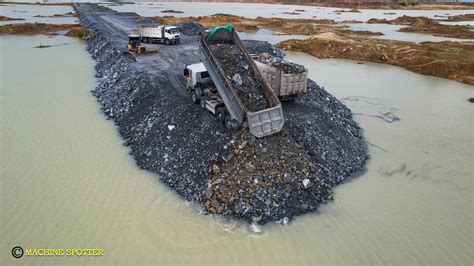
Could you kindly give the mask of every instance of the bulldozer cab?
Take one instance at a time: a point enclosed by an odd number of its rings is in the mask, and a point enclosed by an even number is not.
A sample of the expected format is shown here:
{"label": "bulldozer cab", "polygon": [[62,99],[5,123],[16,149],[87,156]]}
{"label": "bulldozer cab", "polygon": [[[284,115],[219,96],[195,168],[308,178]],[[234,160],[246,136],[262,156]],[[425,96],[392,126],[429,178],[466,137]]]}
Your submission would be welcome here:
{"label": "bulldozer cab", "polygon": [[145,46],[140,44],[140,36],[138,35],[128,35],[128,39],[129,38],[127,47],[129,52],[132,51],[136,52],[137,54],[141,54],[145,52]]}
{"label": "bulldozer cab", "polygon": [[133,50],[137,49],[137,48],[140,44],[140,36],[138,35],[128,35],[129,41],[128,39],[128,44]]}

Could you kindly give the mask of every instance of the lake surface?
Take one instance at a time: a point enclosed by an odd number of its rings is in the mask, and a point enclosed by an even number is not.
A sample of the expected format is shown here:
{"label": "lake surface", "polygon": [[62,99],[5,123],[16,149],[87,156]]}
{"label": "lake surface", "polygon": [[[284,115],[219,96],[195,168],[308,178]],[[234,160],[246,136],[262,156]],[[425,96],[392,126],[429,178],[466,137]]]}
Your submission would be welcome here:
{"label": "lake surface", "polygon": [[[347,12],[343,12],[338,15],[336,11],[342,9],[336,8],[314,7],[291,5],[255,4],[237,3],[220,3],[178,2],[138,2],[135,4],[125,4],[121,5],[111,4],[104,4],[113,9],[124,12],[135,12],[142,16],[162,16],[169,15],[177,17],[196,16],[204,16],[219,13],[229,14],[251,18],[255,18],[259,16],[264,17],[299,18],[333,19],[337,22],[341,22],[345,20],[353,20],[366,21],[372,18],[385,18],[391,20],[403,15],[414,16],[424,16],[436,19],[441,19],[446,16],[463,14],[474,13],[474,10],[372,10],[364,9],[359,13]],[[375,24],[367,24],[347,24],[351,30],[364,30],[377,32],[381,32],[385,35],[379,36],[373,38],[390,39],[402,41],[416,42],[431,41],[435,42],[444,41],[468,41],[464,39],[451,38],[435,36],[424,34],[398,32],[398,29],[405,26],[397,25]],[[270,37],[273,40],[282,40],[290,38],[301,39],[305,37],[300,36],[280,36],[276,38]],[[258,39],[262,39],[268,36],[268,29],[258,33]],[[183,13],[160,13],[166,9],[170,9],[185,12]],[[442,22],[448,24],[470,25],[471,22]],[[284,12],[290,12],[305,9],[297,15],[284,14]]]}
{"label": "lake surface", "polygon": [[[333,19],[337,21],[349,20],[356,19],[354,20],[366,21],[372,18],[382,18],[393,19],[402,15],[415,16],[424,16],[432,18],[440,18],[435,16],[460,15],[461,14],[474,13],[474,10],[380,10],[362,9],[360,13],[346,12],[338,14],[334,11],[341,10],[341,8],[313,7],[308,6],[290,5],[259,4],[237,3],[182,2],[136,2],[136,4],[110,5],[110,7],[119,11],[133,11],[143,16],[150,16],[171,15],[178,17],[185,16],[205,16],[217,13],[223,13],[254,18],[259,17],[306,18],[329,19]],[[165,9],[171,9],[181,11],[185,13],[169,14],[160,12]],[[286,12],[293,12],[301,9],[306,10],[303,12],[296,12],[300,15],[284,14]],[[385,13],[395,13],[393,14],[383,14]]]}
{"label": "lake surface", "polygon": [[[0,233],[0,265],[16,265],[19,261],[12,258],[9,252],[13,246],[19,245],[25,248],[103,248],[106,256],[94,258],[48,257],[35,258],[23,257],[20,262],[27,265],[75,264],[238,264],[435,264],[439,265],[458,264],[470,265],[474,260],[474,207],[473,175],[474,167],[474,105],[467,102],[467,98],[474,97],[474,87],[453,81],[416,74],[394,66],[330,59],[321,60],[301,53],[288,52],[288,59],[307,66],[312,78],[351,108],[366,137],[370,156],[365,174],[335,188],[335,201],[324,206],[316,213],[298,217],[287,226],[273,225],[257,228],[216,217],[201,215],[194,205],[185,202],[159,181],[157,176],[138,169],[114,126],[99,110],[100,106],[90,92],[95,87],[94,62],[90,57],[82,40],[59,36],[51,38],[39,36],[0,36],[0,43],[0,168]],[[46,49],[31,48],[41,43],[54,46]]]}
{"label": "lake surface", "polygon": [[7,21],[0,22],[0,25],[20,23],[33,23],[37,22],[39,23],[62,24],[71,24],[78,23],[78,19],[74,17],[64,17],[46,18],[34,17],[38,15],[47,16],[51,16],[57,14],[64,14],[73,11],[72,7],[68,6],[45,6],[23,5],[2,5],[0,8],[0,13],[1,15],[13,18],[21,18],[25,20]]}

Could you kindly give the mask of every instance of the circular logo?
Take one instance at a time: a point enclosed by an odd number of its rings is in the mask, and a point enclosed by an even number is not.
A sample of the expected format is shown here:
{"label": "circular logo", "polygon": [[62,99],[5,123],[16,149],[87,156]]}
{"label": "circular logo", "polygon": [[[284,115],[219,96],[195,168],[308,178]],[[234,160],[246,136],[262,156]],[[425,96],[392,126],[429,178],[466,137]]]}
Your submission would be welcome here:
{"label": "circular logo", "polygon": [[23,256],[24,252],[23,248],[19,246],[15,246],[12,250],[11,252],[13,257],[16,258],[21,258]]}

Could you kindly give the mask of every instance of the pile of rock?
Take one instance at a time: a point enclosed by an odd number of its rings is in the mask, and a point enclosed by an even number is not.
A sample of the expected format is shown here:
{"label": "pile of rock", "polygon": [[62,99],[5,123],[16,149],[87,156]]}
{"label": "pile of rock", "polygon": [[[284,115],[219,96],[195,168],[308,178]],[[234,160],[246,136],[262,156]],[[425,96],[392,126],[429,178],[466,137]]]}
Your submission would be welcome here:
{"label": "pile of rock", "polygon": [[247,49],[250,54],[259,55],[263,53],[266,53],[272,56],[282,59],[285,55],[282,50],[279,49],[274,46],[268,42],[264,41],[250,40],[242,40],[242,42]]}
{"label": "pile of rock", "polygon": [[261,110],[267,108],[267,104],[261,84],[256,78],[251,67],[247,63],[244,55],[240,49],[236,45],[230,44],[223,44],[219,43],[217,44],[211,44],[210,48],[221,68],[230,80],[232,80],[232,84],[246,110],[252,112]]}
{"label": "pile of rock", "polygon": [[234,135],[230,152],[225,158],[225,163],[214,165],[212,178],[208,180],[207,187],[199,199],[209,212],[243,218],[250,221],[264,223],[268,221],[274,221],[291,218],[297,213],[302,213],[314,210],[321,203],[332,198],[330,181],[317,175],[317,171],[306,152],[298,145],[294,139],[286,130],[268,137],[257,139],[246,130],[242,130]]}
{"label": "pile of rock", "polygon": [[181,22],[174,24],[179,29],[180,33],[189,36],[197,36],[201,33],[205,31],[205,28],[201,25],[197,23],[189,21],[187,22]]}
{"label": "pile of rock", "polygon": [[271,55],[267,53],[261,53],[258,57],[258,61],[262,63],[270,65],[278,69],[283,71],[286,74],[301,74],[305,72],[306,70],[304,66],[288,61],[283,60],[280,58]]}

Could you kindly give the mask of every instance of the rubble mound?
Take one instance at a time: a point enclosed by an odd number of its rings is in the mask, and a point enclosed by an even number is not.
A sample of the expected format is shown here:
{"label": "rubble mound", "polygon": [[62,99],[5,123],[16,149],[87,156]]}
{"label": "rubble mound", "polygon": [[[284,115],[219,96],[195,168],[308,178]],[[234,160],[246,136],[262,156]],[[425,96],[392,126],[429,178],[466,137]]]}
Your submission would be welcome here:
{"label": "rubble mound", "polygon": [[242,42],[247,49],[250,54],[257,55],[264,53],[268,54],[272,56],[277,57],[281,59],[284,57],[284,53],[282,51],[271,44],[267,42],[260,41],[254,40],[242,40]]}
{"label": "rubble mound", "polygon": [[285,130],[268,137],[257,139],[244,129],[234,135],[233,144],[231,152],[227,157],[227,162],[213,167],[213,177],[207,181],[207,187],[199,199],[208,211],[215,214],[229,215],[257,222],[264,223],[268,221],[276,221],[293,216],[297,213],[304,213],[316,209],[318,205],[328,199],[332,198],[330,182],[324,178],[317,175],[317,171],[307,154],[296,142],[290,134]]}
{"label": "rubble mound", "polygon": [[286,74],[300,74],[305,72],[306,70],[304,66],[285,60],[283,60],[277,57],[264,53],[263,53],[256,59],[260,62],[271,66],[282,71]]}
{"label": "rubble mound", "polygon": [[228,44],[211,44],[210,48],[221,68],[229,79],[233,81],[232,84],[246,110],[252,112],[261,110],[267,108],[267,103],[260,82],[256,79],[251,67],[247,64],[243,53],[236,45]]}
{"label": "rubble mound", "polygon": [[205,28],[201,25],[197,23],[189,21],[184,21],[186,22],[179,22],[172,25],[177,26],[180,32],[181,33],[188,36],[197,36],[201,33],[205,31]]}
{"label": "rubble mound", "polygon": [[65,35],[71,37],[83,38],[90,34],[90,31],[86,29],[82,29],[81,27],[74,27],[70,29]]}

